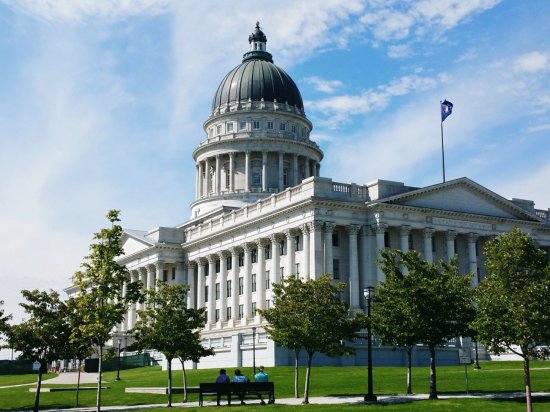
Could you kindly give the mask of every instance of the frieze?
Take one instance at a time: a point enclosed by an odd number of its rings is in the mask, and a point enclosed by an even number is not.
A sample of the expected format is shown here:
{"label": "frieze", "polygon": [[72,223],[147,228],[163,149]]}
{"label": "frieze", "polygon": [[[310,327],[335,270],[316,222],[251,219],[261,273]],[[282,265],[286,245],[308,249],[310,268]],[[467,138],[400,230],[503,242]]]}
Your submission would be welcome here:
{"label": "frieze", "polygon": [[471,229],[490,231],[493,230],[493,225],[485,223],[468,221],[458,220],[445,218],[431,217],[431,223],[438,225]]}

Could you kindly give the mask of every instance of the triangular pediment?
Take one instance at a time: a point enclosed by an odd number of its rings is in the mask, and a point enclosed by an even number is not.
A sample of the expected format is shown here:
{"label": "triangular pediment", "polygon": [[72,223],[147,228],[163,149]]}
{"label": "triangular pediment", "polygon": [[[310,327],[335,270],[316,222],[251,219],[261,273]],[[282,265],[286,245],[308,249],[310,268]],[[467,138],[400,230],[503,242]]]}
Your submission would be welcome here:
{"label": "triangular pediment", "polygon": [[147,232],[134,230],[125,230],[122,239],[122,245],[124,252],[126,256],[139,252],[154,246],[154,242],[152,242],[146,238]]}
{"label": "triangular pediment", "polygon": [[518,206],[512,202],[467,178],[461,178],[447,182],[434,185],[378,200],[379,203],[388,203],[406,206],[480,215],[519,220],[541,221],[535,214]]}

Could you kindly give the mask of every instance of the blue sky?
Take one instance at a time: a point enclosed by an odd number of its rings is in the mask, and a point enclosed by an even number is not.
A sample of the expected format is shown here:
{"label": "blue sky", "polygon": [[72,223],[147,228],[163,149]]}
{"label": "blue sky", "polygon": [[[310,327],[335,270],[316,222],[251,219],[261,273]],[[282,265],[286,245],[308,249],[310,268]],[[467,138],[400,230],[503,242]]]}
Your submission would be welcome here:
{"label": "blue sky", "polygon": [[416,187],[441,181],[439,101],[445,98],[454,103],[454,112],[445,122],[447,178],[468,177],[506,197],[533,199],[541,210],[550,208],[550,24],[550,2],[543,0],[516,1],[482,0],[430,0],[408,1],[380,0],[347,0],[255,2],[218,1],[188,2],[169,1],[0,0],[0,222],[3,232],[0,259],[1,298],[7,311],[18,313],[21,288],[62,289],[82,261],[93,233],[105,224],[106,210],[121,209],[124,227],[143,230],[185,222],[195,191],[192,151],[205,136],[202,128],[218,83],[230,69],[240,63],[256,20],[260,21],[276,63],[288,71],[301,89],[307,115],[314,123],[313,137],[326,153],[320,174],[342,182],[366,183],[378,178],[402,181]]}

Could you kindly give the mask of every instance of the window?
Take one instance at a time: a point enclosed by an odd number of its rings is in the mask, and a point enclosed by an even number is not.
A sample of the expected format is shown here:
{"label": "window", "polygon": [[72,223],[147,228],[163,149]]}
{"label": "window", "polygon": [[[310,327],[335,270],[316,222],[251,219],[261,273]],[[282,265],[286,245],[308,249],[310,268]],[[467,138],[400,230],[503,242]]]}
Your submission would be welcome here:
{"label": "window", "polygon": [[256,274],[252,274],[252,281],[251,279],[252,283],[251,284],[252,292],[256,292]]}
{"label": "window", "polygon": [[227,167],[224,168],[225,176],[225,188],[228,189],[229,189],[230,185],[230,180],[231,176],[229,172],[229,168]]}
{"label": "window", "polygon": [[256,316],[257,312],[257,309],[256,302],[252,302],[252,306],[251,307],[252,311],[252,315],[255,316]]}
{"label": "window", "polygon": [[226,291],[226,295],[228,298],[232,296],[232,282],[231,280],[227,280],[226,286],[227,285]]}
{"label": "window", "polygon": [[234,123],[230,122],[226,124],[226,131],[228,132],[232,132],[233,130],[233,124]]}
{"label": "window", "polygon": [[208,311],[205,311],[204,314],[204,318],[207,323],[208,321]]}
{"label": "window", "polygon": [[213,137],[213,133],[214,129],[213,128],[209,128],[208,133],[208,137]]}
{"label": "window", "polygon": [[216,300],[219,300],[220,298],[220,283],[216,283],[215,286],[215,296]]}
{"label": "window", "polygon": [[269,309],[270,307],[270,300],[266,300],[266,309]]}
{"label": "window", "polygon": [[294,240],[294,244],[295,248],[296,251],[300,251],[302,250],[302,246],[300,240],[300,236],[296,236]]}
{"label": "window", "polygon": [[168,270],[166,269],[164,270],[163,271],[163,276],[162,280],[165,282],[167,281],[168,277]]}
{"label": "window", "polygon": [[297,130],[296,125],[292,125],[291,128],[292,133],[296,133]]}
{"label": "window", "polygon": [[384,234],[384,246],[385,248],[389,248],[390,246],[390,233],[386,231]]}
{"label": "window", "polygon": [[239,305],[239,319],[243,319],[244,315],[244,307],[241,303],[241,305]]}
{"label": "window", "polygon": [[251,252],[251,262],[253,263],[257,263],[258,252],[257,249],[252,249]]}
{"label": "window", "polygon": [[239,253],[238,259],[239,267],[245,266],[244,265],[244,253]]}
{"label": "window", "polygon": [[284,272],[284,267],[280,267],[281,280],[282,279],[284,279],[285,271]]}
{"label": "window", "polygon": [[205,265],[204,268],[204,272],[205,276],[208,276],[209,274],[209,266],[211,265]]}
{"label": "window", "polygon": [[269,259],[271,259],[271,245],[268,245],[264,247],[264,255],[266,260]]}
{"label": "window", "polygon": [[340,270],[339,259],[333,259],[333,279],[340,279]]}
{"label": "window", "polygon": [[174,280],[176,279],[176,269],[174,266],[172,269],[172,274],[171,279]]}
{"label": "window", "polygon": [[414,249],[413,238],[412,233],[409,233],[408,238],[408,246],[409,250],[413,250]]}
{"label": "window", "polygon": [[302,127],[301,132],[301,136],[304,137],[305,137],[306,134],[305,129],[306,128]]}
{"label": "window", "polygon": [[332,245],[335,247],[339,247],[339,236],[338,232],[334,232],[332,235]]}
{"label": "window", "polygon": [[267,129],[273,130],[271,129],[275,128],[273,126],[273,122],[269,121],[267,123]]}
{"label": "window", "polygon": [[298,263],[295,264],[296,270],[295,268],[295,273],[298,277],[300,274],[300,264]]}
{"label": "window", "polygon": [[265,275],[265,288],[266,290],[270,289],[271,284],[270,279],[270,271],[266,270]]}
{"label": "window", "polygon": [[435,237],[436,236],[432,237],[432,252],[435,253],[436,251],[436,241]]}
{"label": "window", "polygon": [[247,125],[245,121],[241,121],[239,124],[239,128],[240,130],[244,130],[246,129],[246,125]]}
{"label": "window", "polygon": [[282,239],[279,243],[279,253],[282,257],[282,255],[286,255],[285,241],[283,240]]}
{"label": "window", "polygon": [[223,134],[222,133],[222,125],[217,125],[216,129],[217,135]]}
{"label": "window", "polygon": [[205,295],[204,299],[205,303],[208,302],[209,296],[209,289],[207,285],[204,288]]}
{"label": "window", "polygon": [[283,184],[284,186],[288,186],[288,170],[289,169],[285,168],[283,170]]}
{"label": "window", "polygon": [[280,131],[285,131],[286,129],[286,125],[285,123],[281,123],[280,126]]}
{"label": "window", "polygon": [[231,307],[227,307],[226,310],[226,319],[231,319],[232,315],[232,312]]}
{"label": "window", "polygon": [[238,286],[239,290],[239,295],[243,295],[244,291],[244,279],[243,277],[239,277],[238,283],[239,282]]}
{"label": "window", "polygon": [[216,260],[215,263],[215,272],[218,273],[220,272],[220,260]]}
{"label": "window", "polygon": [[260,186],[261,184],[261,171],[259,170],[254,170],[253,173],[252,180],[252,184],[255,186]]}
{"label": "window", "polygon": [[260,122],[258,121],[253,121],[253,129],[260,129]]}
{"label": "window", "polygon": [[232,257],[230,256],[226,258],[226,266],[228,270],[231,270],[232,268]]}
{"label": "window", "polygon": [[217,323],[220,319],[220,313],[219,309],[216,309],[215,312],[215,320]]}

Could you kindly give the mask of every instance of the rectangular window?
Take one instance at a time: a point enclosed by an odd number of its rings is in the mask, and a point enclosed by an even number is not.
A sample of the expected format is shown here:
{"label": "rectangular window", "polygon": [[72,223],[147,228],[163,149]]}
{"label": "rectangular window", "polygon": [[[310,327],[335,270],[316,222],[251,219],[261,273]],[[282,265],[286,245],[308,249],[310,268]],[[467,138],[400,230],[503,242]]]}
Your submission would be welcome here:
{"label": "rectangular window", "polygon": [[208,136],[211,137],[213,137],[213,128],[209,128],[208,132]]}
{"label": "rectangular window", "polygon": [[209,290],[207,289],[209,289],[207,285],[204,288],[205,295],[204,296],[204,301],[207,302],[208,302],[209,298],[209,292],[208,294]]}
{"label": "rectangular window", "polygon": [[258,121],[253,121],[253,129],[260,129],[260,122]]}
{"label": "rectangular window", "polygon": [[174,266],[172,269],[172,275],[171,279],[174,280],[176,279],[176,269]]}
{"label": "rectangular window", "polygon": [[270,289],[271,284],[270,279],[270,271],[266,270],[265,275],[265,288],[266,290]]}
{"label": "rectangular window", "polygon": [[220,313],[219,309],[216,309],[215,312],[215,320],[217,323],[220,319]]}
{"label": "rectangular window", "polygon": [[339,237],[338,232],[334,232],[332,235],[332,245],[335,247],[339,247]]}
{"label": "rectangular window", "polygon": [[223,134],[222,133],[222,125],[217,125],[216,129],[217,135]]}
{"label": "rectangular window", "polygon": [[205,311],[204,314],[204,318],[207,323],[208,321],[208,311]]}
{"label": "rectangular window", "polygon": [[233,124],[232,122],[228,122],[226,125],[226,128],[227,132],[232,132],[233,130]]}
{"label": "rectangular window", "polygon": [[256,292],[256,274],[252,274],[252,282],[251,284],[252,292]]}
{"label": "rectangular window", "polygon": [[239,295],[243,295],[244,293],[244,279],[243,277],[239,277],[238,283],[239,282],[238,286],[239,290]]}
{"label": "rectangular window", "polygon": [[246,125],[247,125],[245,121],[241,121],[239,124],[239,128],[240,130],[244,130],[246,129]]}
{"label": "rectangular window", "polygon": [[305,137],[306,133],[305,129],[306,128],[302,127],[301,132],[301,136],[304,137]]}
{"label": "rectangular window", "polygon": [[264,247],[264,255],[266,260],[271,259],[271,245],[268,245]]}
{"label": "rectangular window", "polygon": [[251,263],[257,263],[257,259],[258,253],[257,249],[252,249],[251,252]]}
{"label": "rectangular window", "polygon": [[436,251],[436,240],[435,236],[433,237],[432,238],[432,252],[435,253]]}
{"label": "rectangular window", "polygon": [[256,316],[257,312],[257,307],[256,302],[252,302],[252,306],[251,307],[252,311],[252,315],[255,316]]}
{"label": "rectangular window", "polygon": [[259,170],[255,170],[254,169],[252,178],[253,182],[253,185],[256,186],[260,186],[261,184],[261,173]]}
{"label": "rectangular window", "polygon": [[227,280],[227,284],[226,282],[227,287],[226,291],[226,295],[228,298],[232,296],[232,282],[231,280]]}
{"label": "rectangular window", "polygon": [[220,272],[220,268],[221,264],[220,265],[220,260],[216,260],[215,263],[215,272],[218,273]]}
{"label": "rectangular window", "polygon": [[386,231],[384,234],[384,247],[386,248],[390,248],[390,233]]}
{"label": "rectangular window", "polygon": [[296,133],[296,129],[297,131],[296,126],[297,125],[292,125],[291,128],[292,133]]}
{"label": "rectangular window", "polygon": [[167,281],[168,277],[168,270],[166,269],[164,270],[163,271],[163,276],[162,280],[165,282]]}
{"label": "rectangular window", "polygon": [[231,319],[232,315],[232,311],[231,307],[227,307],[226,310],[226,319]]}
{"label": "rectangular window", "polygon": [[283,184],[285,187],[288,186],[288,170],[289,169],[285,168],[283,170]]}
{"label": "rectangular window", "polygon": [[302,250],[302,246],[300,240],[300,236],[296,236],[294,240],[295,251],[300,251]]}
{"label": "rectangular window", "polygon": [[298,263],[296,263],[295,266],[296,267],[295,272],[298,277],[300,274],[300,264]]}
{"label": "rectangular window", "polygon": [[244,265],[244,253],[239,253],[238,259],[239,267],[245,266]]}
{"label": "rectangular window", "polygon": [[340,270],[339,259],[333,259],[333,279],[340,279]]}
{"label": "rectangular window", "polygon": [[280,126],[280,131],[285,131],[286,129],[286,125],[285,123],[281,123]]}
{"label": "rectangular window", "polygon": [[413,238],[412,233],[409,233],[408,238],[408,246],[409,250],[413,250],[414,249]]}
{"label": "rectangular window", "polygon": [[284,267],[280,267],[280,271],[281,279],[284,279],[285,271],[284,272]]}
{"label": "rectangular window", "polygon": [[204,266],[204,272],[205,276],[208,276],[209,274],[209,267],[210,265],[208,264]]}
{"label": "rectangular window", "polygon": [[220,298],[220,283],[216,283],[215,286],[215,294],[216,300],[219,300]]}
{"label": "rectangular window", "polygon": [[272,130],[273,128],[273,122],[269,121],[267,123],[267,129],[268,129]]}
{"label": "rectangular window", "polygon": [[285,241],[283,240],[279,242],[279,253],[281,256],[286,255],[286,252]]}
{"label": "rectangular window", "polygon": [[241,303],[241,305],[239,305],[239,319],[243,319],[244,317],[244,307]]}
{"label": "rectangular window", "polygon": [[225,176],[225,188],[228,189],[229,189],[230,185],[230,177],[231,177],[228,169],[226,168],[224,168]]}
{"label": "rectangular window", "polygon": [[232,257],[230,256],[226,258],[226,266],[228,270],[231,270],[232,268]]}

